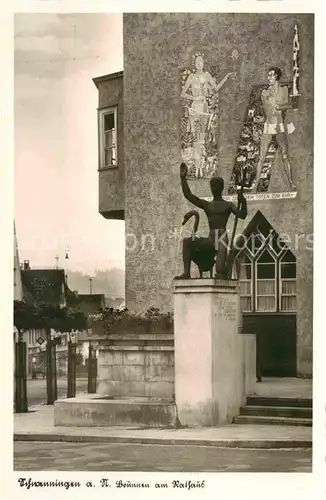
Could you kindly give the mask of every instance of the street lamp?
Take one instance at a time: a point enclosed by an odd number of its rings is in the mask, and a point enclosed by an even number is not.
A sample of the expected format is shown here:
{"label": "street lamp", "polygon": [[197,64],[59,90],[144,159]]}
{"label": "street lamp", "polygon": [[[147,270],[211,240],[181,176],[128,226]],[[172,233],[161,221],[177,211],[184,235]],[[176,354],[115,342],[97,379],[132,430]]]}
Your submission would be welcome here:
{"label": "street lamp", "polygon": [[[69,252],[70,250],[68,246],[66,245],[64,249],[64,253],[65,255],[64,259],[67,260],[69,259]],[[59,267],[59,255],[57,255],[55,256],[56,264],[56,269],[60,268]]]}

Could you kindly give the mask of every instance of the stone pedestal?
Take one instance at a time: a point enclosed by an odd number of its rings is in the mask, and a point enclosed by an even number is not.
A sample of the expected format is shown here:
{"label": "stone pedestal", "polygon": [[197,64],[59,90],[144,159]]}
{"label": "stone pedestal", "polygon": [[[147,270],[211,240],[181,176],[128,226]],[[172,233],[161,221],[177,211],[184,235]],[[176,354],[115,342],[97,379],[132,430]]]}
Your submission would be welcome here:
{"label": "stone pedestal", "polygon": [[244,342],[244,337],[241,333],[242,321],[238,283],[233,281],[220,281],[212,279],[174,280],[174,315],[175,355],[175,389],[177,412],[180,423],[184,426],[212,426],[232,422],[233,417],[239,414],[239,409],[246,401],[246,384]]}

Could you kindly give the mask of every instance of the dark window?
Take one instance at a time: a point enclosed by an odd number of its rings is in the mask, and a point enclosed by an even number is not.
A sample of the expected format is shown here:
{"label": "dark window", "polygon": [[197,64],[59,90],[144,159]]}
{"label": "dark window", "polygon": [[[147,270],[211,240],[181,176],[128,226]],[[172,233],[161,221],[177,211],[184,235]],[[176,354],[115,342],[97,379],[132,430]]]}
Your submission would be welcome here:
{"label": "dark window", "polygon": [[117,165],[117,133],[116,129],[117,119],[117,111],[115,107],[111,110],[102,110],[99,112],[100,122],[100,134],[99,138],[100,144],[100,168],[107,167],[113,167]]}
{"label": "dark window", "polygon": [[107,131],[111,130],[115,128],[115,117],[114,113],[111,112],[104,115],[104,130]]}

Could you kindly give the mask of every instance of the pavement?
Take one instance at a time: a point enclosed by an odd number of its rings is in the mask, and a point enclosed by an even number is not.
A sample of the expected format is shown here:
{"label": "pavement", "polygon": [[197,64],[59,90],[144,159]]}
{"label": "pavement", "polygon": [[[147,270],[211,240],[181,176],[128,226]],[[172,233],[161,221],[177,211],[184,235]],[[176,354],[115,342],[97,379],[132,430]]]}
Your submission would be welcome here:
{"label": "pavement", "polygon": [[[29,378],[27,381],[27,392],[28,402],[29,406],[33,406],[37,405],[46,404],[47,400],[46,380],[42,378],[34,379]],[[67,377],[58,377],[57,382],[58,395],[58,399],[65,398],[67,394]],[[87,393],[87,378],[76,378],[76,389],[77,393]]]}
{"label": "pavement", "polygon": [[[234,424],[205,428],[183,428],[179,429],[163,428],[105,427],[70,427],[54,426],[54,406],[39,405],[30,407],[28,413],[14,414],[14,441],[25,441],[85,443],[116,443],[207,446],[225,448],[270,449],[312,448],[312,427],[280,425],[264,425]],[[253,395],[274,397],[311,397],[312,381],[304,379],[266,379],[256,385]]]}
{"label": "pavement", "polygon": [[290,449],[282,450],[219,448],[194,445],[182,446],[174,446],[163,444],[150,444],[88,443],[14,442],[14,471],[67,471],[103,471],[113,486],[114,482],[109,474],[113,471],[150,472],[209,472],[289,472],[312,473],[312,449]]}

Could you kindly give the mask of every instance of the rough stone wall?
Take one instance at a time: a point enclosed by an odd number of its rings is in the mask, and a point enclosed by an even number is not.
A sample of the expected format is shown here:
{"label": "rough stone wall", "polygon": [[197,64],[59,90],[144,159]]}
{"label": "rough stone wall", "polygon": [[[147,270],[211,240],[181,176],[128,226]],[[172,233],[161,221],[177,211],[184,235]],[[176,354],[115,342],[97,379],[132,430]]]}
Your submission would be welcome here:
{"label": "rough stone wall", "polygon": [[167,399],[174,399],[174,354],[173,350],[162,350],[158,347],[157,351],[134,351],[123,349],[112,351],[106,350],[102,348],[99,352],[99,393],[115,396],[142,397],[149,397]]}

